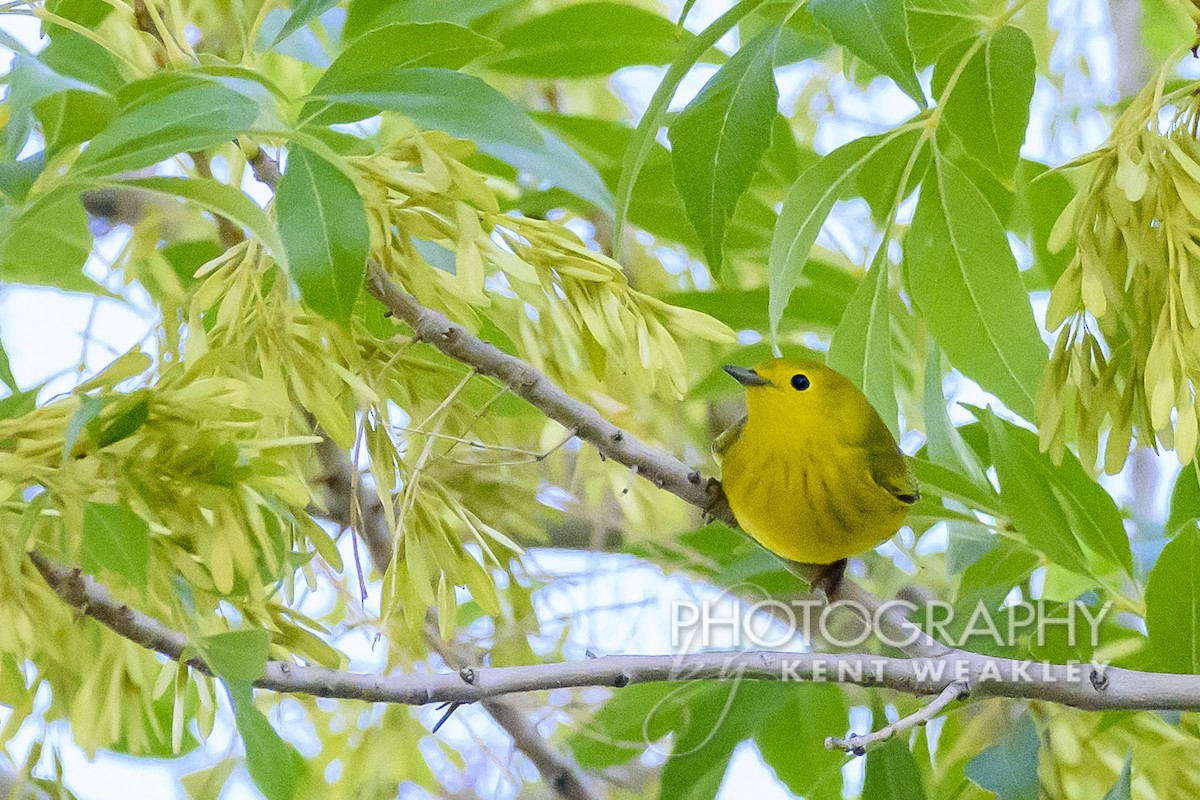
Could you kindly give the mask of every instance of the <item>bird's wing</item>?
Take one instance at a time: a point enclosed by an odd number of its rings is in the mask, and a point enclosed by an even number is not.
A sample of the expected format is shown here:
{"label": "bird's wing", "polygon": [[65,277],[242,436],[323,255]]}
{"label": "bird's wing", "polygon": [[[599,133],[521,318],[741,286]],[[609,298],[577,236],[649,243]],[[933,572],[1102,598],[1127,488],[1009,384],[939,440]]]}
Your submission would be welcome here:
{"label": "bird's wing", "polygon": [[896,445],[894,440],[882,421],[877,416],[878,430],[868,437],[867,447],[869,468],[874,482],[900,501],[909,505],[916,503],[920,496],[919,484],[906,458]]}
{"label": "bird's wing", "polygon": [[916,503],[920,496],[919,484],[904,455],[898,449],[889,454],[879,454],[871,459],[871,470],[874,481],[897,499],[909,505]]}
{"label": "bird's wing", "polygon": [[737,422],[715,439],[712,446],[712,450],[718,462],[719,462],[729,447],[741,437],[747,422],[748,416],[745,416]]}

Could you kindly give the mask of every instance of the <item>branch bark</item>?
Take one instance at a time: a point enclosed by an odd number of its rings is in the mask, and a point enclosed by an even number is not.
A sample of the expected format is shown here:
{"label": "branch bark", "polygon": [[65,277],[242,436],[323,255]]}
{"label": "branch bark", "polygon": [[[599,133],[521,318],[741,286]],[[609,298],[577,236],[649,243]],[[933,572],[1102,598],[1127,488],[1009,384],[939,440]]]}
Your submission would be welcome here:
{"label": "branch bark", "polygon": [[[852,653],[710,652],[672,656],[612,656],[559,663],[509,667],[465,667],[457,672],[431,674],[411,673],[386,676],[350,673],[283,662],[268,662],[265,675],[254,683],[259,688],[286,693],[303,693],[320,697],[413,705],[450,702],[473,703],[521,692],[592,686],[620,688],[637,683],[722,679],[831,682],[887,688],[915,695],[938,695],[961,681],[975,698],[1002,697],[1043,700],[1086,710],[1200,710],[1200,675],[1159,674],[1112,668],[1028,662],[951,650],[942,656],[916,659]],[[83,615],[99,621],[123,637],[174,660],[180,660],[187,643],[186,636],[112,598],[106,589],[80,570],[57,565],[35,552],[30,557],[52,590]],[[186,663],[207,674],[212,673],[202,660],[194,657]]]}

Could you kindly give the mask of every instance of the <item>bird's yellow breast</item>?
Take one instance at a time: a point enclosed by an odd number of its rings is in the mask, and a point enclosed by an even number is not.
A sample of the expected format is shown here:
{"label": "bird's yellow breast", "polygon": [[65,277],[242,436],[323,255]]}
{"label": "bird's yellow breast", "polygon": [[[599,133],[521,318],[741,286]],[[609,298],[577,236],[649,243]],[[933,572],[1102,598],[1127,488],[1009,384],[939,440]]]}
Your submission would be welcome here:
{"label": "bird's yellow breast", "polygon": [[740,437],[727,448],[722,457],[722,483],[731,508],[740,526],[768,549],[785,558],[806,563],[828,564],[872,548],[896,534],[909,508],[874,481],[865,451],[826,435],[779,436],[779,431],[763,432],[748,424]]}

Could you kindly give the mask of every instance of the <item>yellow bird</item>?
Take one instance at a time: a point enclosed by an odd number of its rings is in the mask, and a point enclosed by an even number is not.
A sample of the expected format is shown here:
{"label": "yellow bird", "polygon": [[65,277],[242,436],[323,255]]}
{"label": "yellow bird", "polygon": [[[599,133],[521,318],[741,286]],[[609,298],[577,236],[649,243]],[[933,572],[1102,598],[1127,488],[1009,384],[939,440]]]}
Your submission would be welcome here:
{"label": "yellow bird", "polygon": [[870,550],[896,533],[919,494],[917,481],[892,435],[868,399],[848,378],[815,361],[774,359],[752,369],[725,365],[724,370],[746,387],[748,415],[715,440],[713,450],[721,464],[724,493],[740,526],[763,546],[785,559],[829,566],[816,582],[830,594],[837,588],[849,556]]}

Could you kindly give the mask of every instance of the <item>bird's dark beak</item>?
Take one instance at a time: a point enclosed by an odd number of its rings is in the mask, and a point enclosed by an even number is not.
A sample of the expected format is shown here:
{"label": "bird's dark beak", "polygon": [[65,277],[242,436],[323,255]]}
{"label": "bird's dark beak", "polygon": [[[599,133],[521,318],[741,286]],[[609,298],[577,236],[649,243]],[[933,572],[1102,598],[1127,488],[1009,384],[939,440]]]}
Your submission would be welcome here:
{"label": "bird's dark beak", "polygon": [[754,369],[747,368],[733,365],[724,365],[723,370],[740,383],[748,387],[769,385],[771,382],[757,374]]}

